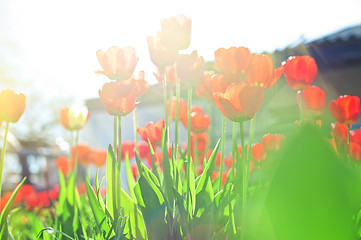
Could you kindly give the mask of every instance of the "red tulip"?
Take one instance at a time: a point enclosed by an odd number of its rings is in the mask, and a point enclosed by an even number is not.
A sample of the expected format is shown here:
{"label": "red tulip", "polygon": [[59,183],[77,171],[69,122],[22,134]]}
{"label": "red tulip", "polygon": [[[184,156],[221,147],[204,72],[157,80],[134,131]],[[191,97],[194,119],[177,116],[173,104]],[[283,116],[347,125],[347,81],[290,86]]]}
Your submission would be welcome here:
{"label": "red tulip", "polygon": [[350,149],[351,156],[356,160],[360,160],[361,158],[361,145],[360,145],[356,143],[351,142]]}
{"label": "red tulip", "polygon": [[[191,122],[191,131],[195,133],[199,133],[204,132],[208,130],[210,126],[210,120],[209,116],[205,115],[202,108],[199,106],[193,106],[191,109],[191,114],[190,118]],[[188,126],[188,119],[183,117],[182,122],[186,129]]]}
{"label": "red tulip", "polygon": [[287,62],[283,62],[284,70],[284,75],[289,86],[293,89],[297,90],[301,90],[306,88],[312,84],[317,74],[318,69],[315,61],[312,57],[308,56],[293,56],[288,58]]}
{"label": "red tulip", "polygon": [[0,92],[0,121],[9,122],[14,123],[18,121],[24,112],[26,103],[25,102],[26,98],[24,94],[20,93],[15,93],[13,90],[9,89],[5,89]]}
{"label": "red tulip", "polygon": [[254,117],[255,114],[258,110],[262,103],[264,90],[260,87],[252,87],[246,83],[239,83],[235,84],[231,84],[226,90],[224,94],[220,93],[216,93],[213,95],[214,101],[217,106],[224,115],[229,119],[233,121],[239,122],[248,120]]}
{"label": "red tulip", "polygon": [[245,75],[249,65],[251,57],[251,53],[248,48],[244,47],[232,47],[228,49],[221,48],[215,51],[215,57],[214,68],[225,76],[226,80],[230,83],[234,83],[239,82],[243,79],[244,75]]}
{"label": "red tulip", "polygon": [[[304,114],[307,116],[311,116],[318,117],[322,115],[323,113],[324,108],[325,104],[325,100],[326,96],[324,90],[316,86],[310,86],[308,87],[302,91],[303,99],[303,106]],[[300,89],[297,93],[297,100],[299,108],[301,108],[301,93]]]}
{"label": "red tulip", "polygon": [[[185,100],[181,99],[179,99],[178,112],[178,118],[181,122],[183,119],[187,119],[187,103]],[[168,100],[167,105],[167,110],[172,120],[175,120],[176,118],[176,97],[174,97],[170,100]]]}
{"label": "red tulip", "polygon": [[272,59],[267,55],[254,54],[251,58],[251,63],[250,61],[249,69],[245,78],[248,83],[252,86],[259,86],[264,88],[267,89],[273,86],[279,79],[282,75],[284,70],[282,66],[274,70],[274,67]]}
{"label": "red tulip", "polygon": [[331,101],[328,106],[331,114],[338,122],[345,124],[352,124],[356,122],[360,113],[360,101],[359,97],[355,96],[346,95],[342,96],[341,96],[335,100]]}
{"label": "red tulip", "polygon": [[130,78],[133,74],[135,68],[137,64],[138,60],[135,53],[135,49],[129,46],[121,48],[116,46],[111,46],[105,53],[101,50],[97,50],[96,54],[100,64],[104,71],[96,71],[96,73],[103,74],[107,76],[111,80],[126,80]]}
{"label": "red tulip", "polygon": [[99,90],[99,95],[102,102],[106,110],[110,115],[115,116],[124,116],[128,114],[135,108],[136,104],[137,90],[135,84],[126,84],[119,82],[108,82],[103,85],[102,90]]}
{"label": "red tulip", "polygon": [[203,80],[204,76],[204,61],[203,57],[199,57],[197,53],[197,51],[193,51],[191,55],[185,54],[179,54],[176,64],[177,74],[180,80],[180,82],[188,86],[193,86],[198,84]]}
{"label": "red tulip", "polygon": [[148,44],[148,48],[151,60],[158,68],[163,69],[167,66],[168,66],[172,65],[175,61],[177,56],[177,51],[168,49],[161,43],[159,34],[155,37],[149,36],[147,39]]}
{"label": "red tulip", "polygon": [[161,19],[161,30],[159,34],[161,43],[167,48],[175,51],[187,49],[190,43],[191,25],[191,20],[187,18],[183,15],[176,15],[168,19]]}
{"label": "red tulip", "polygon": [[137,131],[144,141],[148,141],[148,139],[153,144],[158,145],[156,146],[161,146],[162,138],[162,133],[164,124],[165,124],[163,120],[159,120],[157,123],[151,122],[148,123],[144,128],[138,127]]}
{"label": "red tulip", "polygon": [[342,155],[346,155],[348,147],[348,132],[349,130],[348,125],[337,122],[332,124],[331,125],[331,129],[332,127],[331,134],[333,137],[334,138],[337,149],[341,156]]}
{"label": "red tulip", "polygon": [[126,153],[128,154],[128,158],[131,159],[134,157],[135,153],[135,145],[133,141],[122,141],[121,146],[121,161],[124,161]]}
{"label": "red tulip", "polygon": [[356,130],[351,130],[350,132],[350,136],[351,142],[357,143],[357,144],[361,145],[361,128]]}

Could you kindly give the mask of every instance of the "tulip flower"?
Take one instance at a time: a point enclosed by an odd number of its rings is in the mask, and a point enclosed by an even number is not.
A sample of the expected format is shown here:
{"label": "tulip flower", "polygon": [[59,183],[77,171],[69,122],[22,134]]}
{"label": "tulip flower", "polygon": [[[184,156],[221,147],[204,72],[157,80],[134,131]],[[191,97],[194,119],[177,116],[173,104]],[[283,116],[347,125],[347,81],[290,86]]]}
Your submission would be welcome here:
{"label": "tulip flower", "polygon": [[157,68],[157,72],[153,74],[158,82],[162,84],[163,82],[163,80],[165,80],[167,84],[175,85],[176,84],[176,80],[177,76],[176,75],[176,65],[174,64],[169,66],[164,67],[164,71],[165,79],[162,79],[162,68],[161,70],[158,66]]}
{"label": "tulip flower", "polygon": [[209,138],[207,134],[203,133],[193,134],[192,132],[191,137],[191,150],[193,156],[194,154],[194,143],[196,140],[197,144],[197,150],[198,156],[200,156],[204,154],[206,149],[206,146],[209,141]]}
{"label": "tulip flower", "polygon": [[224,75],[226,80],[230,83],[236,83],[241,81],[246,73],[251,59],[251,53],[249,49],[245,47],[232,47],[228,49],[221,48],[215,51],[215,57],[214,68],[219,72]]}
{"label": "tulip flower", "polygon": [[67,157],[63,156],[61,156],[56,159],[56,164],[58,168],[62,173],[65,176],[67,176],[70,170],[70,161]]}
{"label": "tulip flower", "polygon": [[111,80],[128,80],[132,75],[139,59],[136,56],[135,49],[129,46],[126,46],[122,48],[116,46],[112,46],[105,52],[98,50],[96,54],[100,64],[104,71],[96,71],[96,73],[103,74],[107,76]]}
{"label": "tulip flower", "polygon": [[86,106],[80,107],[75,106],[77,107],[65,108],[61,109],[60,114],[61,115],[60,120],[61,125],[65,128],[72,131],[75,130],[79,130],[84,127],[89,117],[88,109]]}
{"label": "tulip flower", "polygon": [[184,15],[176,15],[168,19],[161,19],[161,30],[159,34],[160,42],[167,48],[176,51],[180,50],[184,50],[188,48],[190,43],[191,27],[191,19],[186,18]]}
{"label": "tulip flower", "polygon": [[[316,86],[310,86],[308,87],[302,91],[303,101],[303,108],[304,112],[303,113],[307,116],[309,116],[318,117],[322,115],[324,109],[326,96],[324,90]],[[301,107],[301,93],[300,89],[297,93],[297,102],[300,109]]]}
{"label": "tulip flower", "polygon": [[179,55],[176,63],[177,73],[178,76],[180,80],[180,82],[188,86],[193,86],[198,84],[203,80],[204,76],[204,61],[203,57],[199,57],[197,53],[197,51],[193,51],[191,55],[185,54],[181,54]]}
{"label": "tulip flower", "polygon": [[134,157],[135,153],[135,145],[133,141],[122,141],[121,146],[121,161],[124,161],[126,153],[128,154],[128,158],[131,159]]}
{"label": "tulip flower", "polygon": [[331,115],[339,122],[347,125],[352,124],[356,122],[360,113],[360,101],[359,97],[355,96],[346,95],[342,96],[341,96],[335,100],[331,101],[328,105]]}
{"label": "tulip flower", "polygon": [[196,93],[198,97],[207,97],[212,103],[213,101],[213,93],[224,93],[229,85],[229,83],[225,81],[225,80],[224,76],[220,74],[216,74],[212,72],[205,72],[203,81],[197,86]]}
{"label": "tulip flower", "polygon": [[[187,103],[185,100],[181,99],[179,99],[178,114],[178,118],[181,122],[183,120],[187,121],[187,114],[188,116],[187,109]],[[172,120],[175,120],[176,118],[176,97],[174,97],[170,100],[168,100],[167,105],[167,111],[169,114]]]}
{"label": "tulip flower", "polygon": [[26,98],[24,94],[20,93],[17,93],[10,89],[5,89],[0,92],[0,122],[3,121],[5,122],[14,123],[18,121],[24,112],[26,103],[25,102]]}
{"label": "tulip flower", "polygon": [[[191,117],[190,115],[191,123],[191,131],[195,133],[199,133],[204,132],[208,130],[210,126],[210,120],[209,116],[205,115],[202,108],[199,106],[193,106],[191,109]],[[189,127],[188,126],[188,119],[183,117],[182,122],[185,128]]]}
{"label": "tulip flower", "polygon": [[147,38],[148,48],[151,60],[153,63],[155,65],[163,71],[166,66],[170,66],[175,63],[177,55],[177,51],[166,48],[160,41],[159,34],[156,37],[150,36]]}
{"label": "tulip flower", "polygon": [[357,143],[357,144],[361,145],[361,128],[356,130],[351,130],[350,133],[350,138],[351,142]]}
{"label": "tulip flower", "polygon": [[284,71],[284,75],[289,86],[293,89],[298,90],[302,90],[306,88],[312,84],[317,74],[318,69],[315,61],[312,57],[308,56],[293,56],[289,57],[287,61],[283,62]]}
{"label": "tulip flower", "polygon": [[332,124],[331,125],[331,134],[335,141],[335,144],[340,155],[345,155],[347,151],[348,146],[348,133],[349,129],[348,125],[337,122]]}
{"label": "tulip flower", "polygon": [[263,144],[261,143],[255,143],[257,144],[253,144],[251,148],[251,153],[252,159],[258,162],[265,160],[266,156],[265,148]]}
{"label": "tulip flower", "polygon": [[350,152],[352,157],[356,160],[360,160],[361,158],[361,145],[360,145],[356,143],[351,142],[350,147]]}
{"label": "tulip flower", "polygon": [[285,137],[284,135],[278,134],[268,134],[264,136],[263,137],[261,142],[264,146],[266,151],[275,151],[279,150],[281,143],[284,141]]}
{"label": "tulip flower", "polygon": [[232,84],[226,89],[225,93],[217,93],[213,94],[214,101],[217,106],[224,115],[229,119],[236,122],[246,121],[254,117],[255,114],[258,110],[262,103],[264,91],[262,87],[252,87],[246,83],[235,83],[237,84]]}
{"label": "tulip flower", "polygon": [[127,84],[119,82],[108,82],[103,85],[102,90],[99,90],[99,95],[102,102],[106,110],[110,115],[115,116],[124,116],[130,113],[134,109],[136,105],[137,89],[134,84]]}
{"label": "tulip flower", "polygon": [[144,141],[148,141],[148,140],[153,144],[158,145],[156,146],[161,146],[162,137],[163,127],[165,123],[163,120],[159,120],[157,123],[151,122],[150,122],[143,128],[139,127],[137,130],[137,131]]}
{"label": "tulip flower", "polygon": [[71,150],[72,156],[72,162],[74,162],[75,158],[75,154],[77,154],[77,160],[79,164],[86,166],[92,164],[93,162],[91,155],[92,150],[93,151],[87,144],[82,143],[80,144],[75,145],[77,146],[72,146],[72,152]]}
{"label": "tulip flower", "polygon": [[248,71],[246,76],[245,79],[251,86],[259,86],[264,88],[267,89],[273,86],[279,79],[282,75],[284,70],[283,66],[279,67],[274,70],[274,67],[273,62],[270,56],[266,55],[265,55],[256,54],[252,55]]}
{"label": "tulip flower", "polygon": [[137,94],[138,97],[141,96],[146,93],[150,86],[148,82],[145,79],[145,75],[144,71],[140,71],[138,74],[138,79],[134,78],[136,77],[132,77],[128,80],[124,82],[127,83],[134,84],[136,86]]}

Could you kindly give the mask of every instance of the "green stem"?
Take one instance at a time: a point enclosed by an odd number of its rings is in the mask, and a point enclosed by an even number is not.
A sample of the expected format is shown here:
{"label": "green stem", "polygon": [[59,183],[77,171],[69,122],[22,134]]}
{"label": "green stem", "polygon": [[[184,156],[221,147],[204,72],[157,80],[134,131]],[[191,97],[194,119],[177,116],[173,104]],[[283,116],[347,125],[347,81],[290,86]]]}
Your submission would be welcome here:
{"label": "green stem", "polygon": [[179,137],[179,114],[178,116],[179,111],[179,107],[180,91],[180,81],[177,77],[176,82],[176,107],[175,124],[175,151],[175,159],[177,160],[178,147]]}
{"label": "green stem", "polygon": [[225,115],[223,115],[222,122],[222,143],[221,156],[220,171],[219,178],[218,193],[221,190],[222,186],[222,178],[223,172],[224,158],[225,146],[225,142],[226,124],[226,119]]}
{"label": "green stem", "polygon": [[301,94],[300,93],[301,98],[300,103],[300,116],[301,124],[303,121],[303,114],[304,108],[303,104],[304,106],[303,97],[303,90],[300,90]]}
{"label": "green stem", "polygon": [[138,120],[137,114],[138,116],[137,111],[137,107],[135,107],[133,111],[133,116],[134,132],[134,137],[135,147],[135,151],[139,153],[138,140],[138,135],[137,130],[138,126],[137,122],[138,122],[137,118]]}
{"label": "green stem", "polygon": [[77,171],[78,165],[78,145],[79,135],[79,131],[75,131],[75,146],[74,161],[74,168],[75,180],[75,184],[76,182]]}
{"label": "green stem", "polygon": [[233,131],[232,148],[232,168],[230,169],[233,169],[233,174],[235,177],[235,171],[236,165],[235,160],[236,162],[236,155],[238,150],[237,147],[237,140],[236,142],[237,134],[237,126],[236,122],[233,122]]}
{"label": "green stem", "polygon": [[121,138],[122,134],[121,133],[121,116],[118,116],[118,174],[117,179],[119,182],[118,181],[118,186],[116,191],[117,197],[118,212],[119,212],[121,204],[121,140],[122,142]]}
{"label": "green stem", "polygon": [[[167,93],[167,82],[165,78],[165,71],[162,71],[161,76],[162,76],[163,88],[164,86],[163,90],[164,94],[163,95],[163,99],[165,119],[165,128],[167,131],[168,136],[167,141],[168,143],[169,139],[169,127],[168,129],[169,124],[168,115],[167,102],[168,98]],[[167,145],[168,147],[168,144]]]}
{"label": "green stem", "polygon": [[6,146],[8,130],[9,126],[9,122],[6,122],[6,126],[5,130],[4,141],[2,150],[0,166],[0,197],[1,195],[2,178],[3,168],[4,160],[5,156]]}
{"label": "green stem", "polygon": [[114,116],[114,144],[113,146],[115,156],[117,152],[117,118],[118,117]]}
{"label": "green stem", "polygon": [[244,130],[243,121],[241,121],[240,124],[240,133],[241,137],[242,153],[241,159],[242,165],[242,174],[243,178],[242,185],[242,199],[243,197],[242,206],[242,235],[241,239],[244,239],[245,229],[244,230],[245,224],[246,215],[247,201],[247,179],[246,181],[247,175],[247,155],[247,150],[245,149],[244,138]]}
{"label": "green stem", "polygon": [[347,143],[348,147],[347,145],[348,149],[346,150],[348,150],[347,153],[347,160],[348,164],[351,164],[351,133],[350,135],[351,128],[351,124],[348,124],[347,135],[348,145]]}
{"label": "green stem", "polygon": [[195,136],[194,141],[194,147],[193,151],[194,155],[194,163],[195,169],[197,168],[199,160],[198,151],[198,133],[197,133],[193,136]]}
{"label": "green stem", "polygon": [[[187,182],[186,187],[187,185],[187,191],[188,191],[190,179],[190,175],[191,157],[191,109],[192,93],[192,89],[190,86],[188,89],[188,125],[187,130],[188,132],[187,137],[188,135],[187,144],[187,166],[186,170],[187,172]],[[194,149],[195,152],[198,149]],[[195,148],[195,146],[192,147]],[[187,195],[188,197],[188,194]]]}

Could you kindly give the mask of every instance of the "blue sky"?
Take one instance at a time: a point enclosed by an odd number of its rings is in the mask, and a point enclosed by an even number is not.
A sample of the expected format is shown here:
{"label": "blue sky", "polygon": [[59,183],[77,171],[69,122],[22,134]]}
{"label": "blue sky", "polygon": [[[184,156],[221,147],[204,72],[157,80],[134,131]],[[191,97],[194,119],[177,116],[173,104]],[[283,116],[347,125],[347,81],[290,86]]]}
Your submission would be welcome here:
{"label": "blue sky", "polygon": [[[152,73],[155,69],[150,61],[146,41],[147,35],[155,35],[160,27],[159,20],[180,13],[192,19],[192,35],[190,48],[183,53],[189,53],[195,50],[207,60],[212,60],[215,50],[221,47],[246,46],[253,52],[274,51],[293,43],[301,38],[312,39],[352,24],[361,23],[361,0],[329,1],[317,1],[313,0],[295,1],[284,0],[268,1],[171,1],[156,0],[150,1],[76,1],[66,0],[60,1],[38,0],[0,0],[0,61],[10,65],[12,74],[16,79],[28,83],[18,90],[26,92],[29,85],[50,96],[73,95],[78,101],[98,96],[98,90],[107,79],[103,76],[94,74],[93,70],[101,70],[95,54],[98,49],[104,50],[114,45],[122,46],[129,45],[135,48],[139,59],[135,74],[141,70],[145,70],[147,80],[152,83],[156,82]],[[275,63],[276,67],[282,63]]]}

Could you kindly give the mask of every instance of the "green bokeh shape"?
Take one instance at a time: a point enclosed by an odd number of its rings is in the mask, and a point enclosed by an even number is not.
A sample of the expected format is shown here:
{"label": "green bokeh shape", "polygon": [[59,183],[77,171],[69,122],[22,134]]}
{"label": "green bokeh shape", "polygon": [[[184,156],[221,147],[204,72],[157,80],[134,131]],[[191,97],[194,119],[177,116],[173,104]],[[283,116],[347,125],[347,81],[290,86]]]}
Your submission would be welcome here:
{"label": "green bokeh shape", "polygon": [[247,212],[246,239],[265,240],[317,240],[337,240],[356,239],[355,217],[361,202],[361,188],[360,173],[353,167],[349,165],[345,159],[340,159],[333,150],[330,144],[317,127],[305,125],[296,129],[291,135],[287,137],[283,147],[276,156],[268,172],[268,185],[262,189],[250,199],[250,203]]}

